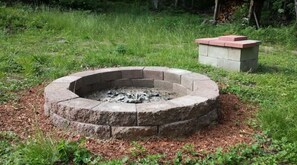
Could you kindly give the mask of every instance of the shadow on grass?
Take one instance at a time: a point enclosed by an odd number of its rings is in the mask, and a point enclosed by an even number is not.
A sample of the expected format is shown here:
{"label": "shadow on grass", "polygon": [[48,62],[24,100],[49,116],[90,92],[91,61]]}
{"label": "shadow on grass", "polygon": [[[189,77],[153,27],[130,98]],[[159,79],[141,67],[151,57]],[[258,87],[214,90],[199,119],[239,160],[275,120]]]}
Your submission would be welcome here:
{"label": "shadow on grass", "polygon": [[294,70],[289,68],[278,66],[272,66],[263,64],[259,64],[258,68],[257,69],[254,73],[257,74],[263,74],[268,73],[272,74],[275,73],[280,74],[280,73],[282,74],[296,76],[297,72]]}

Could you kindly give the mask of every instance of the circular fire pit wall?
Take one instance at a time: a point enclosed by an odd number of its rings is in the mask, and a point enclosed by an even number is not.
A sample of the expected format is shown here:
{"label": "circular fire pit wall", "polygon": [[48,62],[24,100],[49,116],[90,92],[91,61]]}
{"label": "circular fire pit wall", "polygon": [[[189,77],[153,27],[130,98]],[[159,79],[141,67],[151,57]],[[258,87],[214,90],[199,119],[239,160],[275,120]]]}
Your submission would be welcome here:
{"label": "circular fire pit wall", "polygon": [[[47,116],[49,116],[55,126],[72,130],[90,136],[101,138],[132,138],[148,136],[181,136],[188,135],[216,121],[218,114],[218,105],[217,100],[219,93],[217,84],[206,76],[188,71],[179,69],[160,67],[120,67],[118,68],[108,68],[86,71],[77,73],[57,79],[47,86],[44,93],[45,99],[44,109]],[[175,93],[173,98],[163,96],[165,99],[150,100],[146,101],[123,102],[118,100],[112,101],[105,99],[99,99],[95,100],[90,97],[94,92],[105,91],[109,94],[122,88],[136,88],[153,91],[146,97],[153,97],[161,93],[154,94],[154,91],[165,91],[165,93]]]}

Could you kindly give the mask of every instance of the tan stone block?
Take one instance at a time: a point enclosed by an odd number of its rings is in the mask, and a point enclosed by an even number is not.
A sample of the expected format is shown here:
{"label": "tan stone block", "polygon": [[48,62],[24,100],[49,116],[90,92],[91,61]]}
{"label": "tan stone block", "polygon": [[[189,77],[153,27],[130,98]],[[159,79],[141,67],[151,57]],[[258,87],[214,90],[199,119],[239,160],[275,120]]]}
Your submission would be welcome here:
{"label": "tan stone block", "polygon": [[172,83],[176,83],[180,84],[181,82],[181,75],[187,74],[192,72],[186,70],[178,69],[170,68],[172,69],[166,70],[166,72],[164,72],[164,80]]}
{"label": "tan stone block", "polygon": [[209,77],[206,76],[201,74],[195,73],[192,73],[188,74],[182,75],[181,80],[181,85],[182,85],[190,90],[193,90],[193,82],[196,81],[205,80],[209,80]]}
{"label": "tan stone block", "polygon": [[95,112],[92,117],[96,120],[94,124],[102,125],[121,126],[135,126],[136,124],[136,106],[135,104],[121,103],[103,103],[91,109]]}
{"label": "tan stone block", "polygon": [[123,138],[136,139],[142,137],[154,136],[157,135],[157,126],[136,126],[132,127],[112,127],[112,137],[115,138]]}
{"label": "tan stone block", "polygon": [[122,74],[122,78],[125,79],[138,79],[143,78],[143,71],[144,67],[120,67],[121,72]]}
{"label": "tan stone block", "polygon": [[111,86],[114,87],[129,87],[133,86],[132,80],[130,79],[118,79],[120,80],[115,80],[111,82]]}
{"label": "tan stone block", "polygon": [[133,88],[134,87],[144,87],[153,88],[154,86],[154,80],[152,79],[132,79]]}
{"label": "tan stone block", "polygon": [[173,83],[173,92],[177,93],[178,96],[182,96],[187,95],[188,91],[189,90],[185,87],[179,84],[175,83]]}
{"label": "tan stone block", "polygon": [[182,121],[166,124],[159,127],[159,134],[160,136],[171,137],[175,137],[186,136],[191,134],[195,132],[196,130],[196,125],[197,121],[193,119],[190,120]]}
{"label": "tan stone block", "polygon": [[173,83],[167,81],[159,80],[154,80],[154,87],[159,89],[171,91],[173,90]]}
{"label": "tan stone block", "polygon": [[147,79],[162,80],[164,80],[164,72],[170,68],[164,67],[145,67],[143,71],[143,77]]}

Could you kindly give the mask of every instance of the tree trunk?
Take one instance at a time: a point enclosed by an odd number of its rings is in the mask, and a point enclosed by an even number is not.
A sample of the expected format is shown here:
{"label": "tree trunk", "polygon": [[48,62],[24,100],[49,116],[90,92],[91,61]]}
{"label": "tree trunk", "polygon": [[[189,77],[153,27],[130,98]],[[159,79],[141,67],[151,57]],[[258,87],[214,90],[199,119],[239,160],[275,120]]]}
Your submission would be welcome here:
{"label": "tree trunk", "polygon": [[253,13],[255,21],[255,22],[258,30],[260,27],[257,16],[254,10]]}
{"label": "tree trunk", "polygon": [[254,0],[251,0],[250,3],[249,11],[248,16],[248,22],[251,23],[251,20],[253,12]]}
{"label": "tree trunk", "polygon": [[175,0],[174,6],[175,6],[176,9],[178,5],[178,0]]}
{"label": "tree trunk", "polygon": [[215,5],[214,12],[213,21],[216,23],[218,15],[218,12],[219,0],[215,0]]}
{"label": "tree trunk", "polygon": [[264,3],[265,0],[257,0],[255,1],[254,2],[254,11],[256,15],[257,20],[258,18],[258,23],[261,24],[261,14]]}
{"label": "tree trunk", "polygon": [[295,8],[296,20],[296,24],[297,22],[297,0],[295,0]]}
{"label": "tree trunk", "polygon": [[152,0],[153,8],[156,10],[158,10],[159,2],[159,0]]}
{"label": "tree trunk", "polygon": [[[260,26],[261,14],[264,3],[265,0],[251,0],[250,3],[249,11],[248,16],[248,21],[250,25],[255,24],[256,24],[257,28],[261,27]],[[255,19],[252,19],[253,18]]]}

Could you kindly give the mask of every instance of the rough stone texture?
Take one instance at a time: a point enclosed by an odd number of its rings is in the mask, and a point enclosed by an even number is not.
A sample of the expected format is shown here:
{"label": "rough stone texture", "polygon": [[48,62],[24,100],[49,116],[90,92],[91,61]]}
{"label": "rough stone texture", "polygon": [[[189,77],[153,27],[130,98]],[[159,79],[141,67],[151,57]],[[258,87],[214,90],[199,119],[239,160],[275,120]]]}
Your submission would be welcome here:
{"label": "rough stone texture", "polygon": [[154,81],[154,87],[160,89],[171,91],[173,90],[173,83],[167,81],[155,80]]}
{"label": "rough stone texture", "polygon": [[78,76],[66,76],[61,78],[60,78],[53,81],[53,83],[61,83],[70,84],[67,89],[73,90],[71,89],[73,89],[76,81],[82,77]]}
{"label": "rough stone texture", "polygon": [[168,124],[162,125],[159,128],[159,134],[160,136],[173,137],[186,136],[191,134],[195,131],[196,131],[197,120],[191,119],[192,120],[181,121]]}
{"label": "rough stone texture", "polygon": [[189,73],[190,73],[192,72],[180,69],[168,69],[168,71],[167,69],[165,73],[164,71],[164,80],[172,83],[176,83],[180,84],[181,82],[181,75]]}
{"label": "rough stone texture", "polygon": [[154,86],[154,80],[152,79],[132,79],[132,83],[134,87],[144,87],[153,88]]}
{"label": "rough stone texture", "polygon": [[200,128],[202,128],[207,126],[216,121],[218,117],[218,114],[217,109],[211,111],[205,115],[198,118],[196,127],[199,129]]}
{"label": "rough stone texture", "polygon": [[82,123],[78,122],[70,121],[56,114],[52,114],[50,117],[54,125],[61,128],[71,129],[72,131],[76,131],[83,134],[87,136],[91,136],[101,138],[110,138],[110,134],[111,130],[110,131],[110,126],[105,126],[89,124]]}
{"label": "rough stone texture", "polygon": [[51,114],[50,118],[53,124],[58,127],[63,128],[68,128],[70,125],[70,121],[61,117],[62,116],[57,115],[53,113],[54,114]]}
{"label": "rough stone texture", "polygon": [[143,71],[144,67],[120,67],[122,74],[122,78],[125,79],[138,79],[143,78]]}
{"label": "rough stone texture", "polygon": [[206,76],[201,74],[195,73],[192,73],[188,74],[182,75],[181,80],[181,85],[189,89],[189,90],[193,90],[193,85],[194,81],[209,80],[210,80],[209,77]]}
{"label": "rough stone texture", "polygon": [[[134,138],[138,137],[159,135],[164,136],[172,136],[187,135],[211,123],[217,119],[217,113],[218,105],[217,98],[219,94],[217,85],[207,77],[203,75],[180,69],[172,69],[164,67],[122,67],[118,68],[106,68],[76,73],[57,79],[45,88],[45,102],[44,106],[45,114],[48,115],[56,126],[73,130],[88,136],[94,136],[100,138]],[[108,89],[114,87],[121,87],[123,86],[148,87],[153,87],[178,93],[179,97],[171,100],[149,103],[136,104],[103,102],[79,97],[97,90]],[[255,60],[246,58],[243,62],[252,63],[254,66]],[[247,53],[255,50],[250,48]],[[213,57],[204,56],[208,58]]]}
{"label": "rough stone texture", "polygon": [[206,103],[206,100],[208,99],[196,96],[186,96],[178,98],[165,102],[163,102],[159,104],[151,103],[147,103],[136,105],[137,111],[137,118],[138,124],[136,125],[142,126],[161,125],[174,122],[188,119],[197,117],[202,115],[206,113],[204,108],[207,104],[208,107],[210,105]]}
{"label": "rough stone texture", "polygon": [[75,90],[75,93],[79,95],[80,96],[88,95],[89,94],[95,91],[106,89],[110,88],[112,86],[112,82],[101,82],[97,83],[91,84],[85,86],[81,86],[80,88]]}
{"label": "rough stone texture", "polygon": [[73,121],[84,122],[91,123],[95,123],[96,121],[97,120],[92,117],[96,114],[91,109],[99,105],[101,103],[98,101],[82,98],[76,98],[66,101],[60,102],[55,106],[52,109],[53,112],[66,119]]}
{"label": "rough stone texture", "polygon": [[106,82],[120,79],[122,78],[122,75],[120,71],[109,71],[111,72],[101,73],[101,78],[102,82]]}
{"label": "rough stone texture", "polygon": [[[45,107],[44,111],[46,116],[50,115],[50,112],[53,106],[57,104],[59,102],[72,99],[74,98],[78,98],[79,96],[76,94],[66,89],[65,88],[64,83],[53,83],[49,85],[45,88],[44,98],[45,100]],[[63,86],[60,86],[61,85]]]}
{"label": "rough stone texture", "polygon": [[218,97],[219,95],[219,91],[218,87],[216,83],[212,81],[200,80],[202,81],[194,81],[193,86],[193,92],[189,95],[194,95],[208,98],[209,99],[214,99]]}
{"label": "rough stone texture", "polygon": [[[108,84],[109,81],[117,80],[122,78],[122,75],[121,70],[120,72],[118,68],[102,68],[104,69],[97,70],[93,70],[75,73],[70,76],[79,76],[83,78],[77,80],[76,83],[76,88],[74,89],[79,90],[80,88],[84,88],[80,90],[82,91],[85,91],[91,88],[87,87],[96,84]],[[86,92],[82,92],[84,93]]]}
{"label": "rough stone texture", "polygon": [[133,86],[132,80],[130,79],[118,79],[120,80],[115,80],[111,82],[112,85],[110,86],[117,87],[129,87]]}
{"label": "rough stone texture", "polygon": [[[217,102],[213,101],[208,101],[208,99],[203,97],[197,96],[191,96],[189,95],[185,96],[168,101],[174,104],[178,106],[176,107],[187,107],[187,111],[184,111],[182,115],[181,116],[182,119],[184,120],[192,118],[196,118],[205,114],[211,109],[212,109],[217,106]],[[210,107],[212,108],[207,108]]]}
{"label": "rough stone texture", "polygon": [[96,120],[96,124],[102,125],[121,126],[135,126],[136,124],[136,106],[135,104],[121,103],[103,103],[91,109],[96,112],[95,113],[92,117],[93,117],[98,120]]}
{"label": "rough stone texture", "polygon": [[151,136],[153,136],[157,135],[157,126],[135,126],[133,127],[112,127],[112,137],[117,138],[133,138],[131,139],[137,138]]}
{"label": "rough stone texture", "polygon": [[95,74],[85,76],[78,80],[77,79],[76,86],[76,90],[80,89],[80,88],[88,86],[94,84],[98,83],[102,81],[101,78],[103,76],[99,73],[93,73]]}
{"label": "rough stone texture", "polygon": [[83,133],[84,135],[89,136],[100,138],[107,139],[105,138],[110,138],[111,132],[110,126],[104,125],[99,125],[89,124],[77,122],[71,122],[70,124],[70,128],[73,130],[75,130],[79,133]]}
{"label": "rough stone texture", "polygon": [[137,125],[140,126],[147,126],[160,125],[176,121],[177,120],[179,121],[181,117],[182,113],[183,110],[179,109],[176,105],[170,102],[165,102],[165,101],[157,104],[155,103],[145,103],[137,105],[136,104],[137,112]]}
{"label": "rough stone texture", "polygon": [[188,89],[182,85],[175,83],[173,83],[173,92],[177,93],[181,96],[187,95],[188,91]]}
{"label": "rough stone texture", "polygon": [[160,80],[164,80],[164,72],[170,68],[164,67],[145,67],[143,71],[143,77],[146,79]]}
{"label": "rough stone texture", "polygon": [[45,87],[45,91],[44,89],[45,94],[50,93],[56,92],[58,90],[62,90],[60,89],[67,90],[69,88],[70,84],[69,82],[53,82],[51,83]]}
{"label": "rough stone texture", "polygon": [[191,134],[196,131],[209,125],[217,121],[218,115],[217,111],[216,109],[209,112],[205,115],[198,117],[197,119],[193,119],[176,122],[163,125],[162,124],[159,128],[159,134],[160,136],[173,137],[186,136]]}

